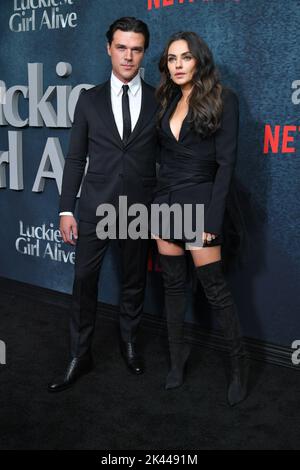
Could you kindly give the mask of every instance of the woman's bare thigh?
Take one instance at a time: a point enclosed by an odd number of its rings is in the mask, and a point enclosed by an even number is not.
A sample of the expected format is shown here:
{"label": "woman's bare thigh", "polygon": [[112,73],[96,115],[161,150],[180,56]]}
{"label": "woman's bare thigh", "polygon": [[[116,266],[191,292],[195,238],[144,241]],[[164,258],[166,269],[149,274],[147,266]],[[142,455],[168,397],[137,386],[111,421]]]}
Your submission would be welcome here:
{"label": "woman's bare thigh", "polygon": [[217,261],[221,260],[221,246],[219,245],[217,246],[205,247],[194,249],[190,249],[190,252],[193,259],[194,265],[197,267]]}

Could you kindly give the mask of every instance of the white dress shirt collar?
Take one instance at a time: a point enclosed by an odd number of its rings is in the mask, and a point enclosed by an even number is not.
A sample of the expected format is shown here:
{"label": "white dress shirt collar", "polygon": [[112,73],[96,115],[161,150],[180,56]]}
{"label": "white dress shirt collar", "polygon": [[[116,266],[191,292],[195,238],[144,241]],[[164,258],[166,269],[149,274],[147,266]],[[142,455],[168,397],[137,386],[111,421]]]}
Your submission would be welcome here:
{"label": "white dress shirt collar", "polygon": [[[111,88],[113,92],[114,92],[116,96],[119,96],[123,91],[122,86],[123,88],[124,83],[115,76],[113,72],[111,74]],[[131,81],[126,84],[130,87],[128,88],[134,97],[138,92],[141,87],[141,78],[139,72]]]}

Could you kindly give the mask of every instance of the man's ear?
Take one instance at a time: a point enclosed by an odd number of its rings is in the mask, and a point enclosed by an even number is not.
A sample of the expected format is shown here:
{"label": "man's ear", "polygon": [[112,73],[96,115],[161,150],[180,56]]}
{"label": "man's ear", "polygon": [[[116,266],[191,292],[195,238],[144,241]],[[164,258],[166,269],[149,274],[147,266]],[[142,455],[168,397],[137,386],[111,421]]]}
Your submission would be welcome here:
{"label": "man's ear", "polygon": [[109,43],[107,43],[107,52],[110,57],[111,55],[111,50],[110,52],[111,47]]}

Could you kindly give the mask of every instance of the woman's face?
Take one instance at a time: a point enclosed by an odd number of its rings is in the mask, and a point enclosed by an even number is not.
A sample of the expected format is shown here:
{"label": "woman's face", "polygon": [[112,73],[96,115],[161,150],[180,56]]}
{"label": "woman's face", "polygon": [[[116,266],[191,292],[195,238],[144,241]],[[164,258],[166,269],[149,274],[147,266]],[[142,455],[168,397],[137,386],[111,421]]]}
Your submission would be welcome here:
{"label": "woman's face", "polygon": [[196,68],[197,63],[195,58],[194,58],[189,50],[188,42],[184,40],[178,40],[173,42],[170,46],[168,51],[167,62],[168,68],[170,75],[171,80],[177,85],[181,86],[185,86],[192,83],[192,81]]}

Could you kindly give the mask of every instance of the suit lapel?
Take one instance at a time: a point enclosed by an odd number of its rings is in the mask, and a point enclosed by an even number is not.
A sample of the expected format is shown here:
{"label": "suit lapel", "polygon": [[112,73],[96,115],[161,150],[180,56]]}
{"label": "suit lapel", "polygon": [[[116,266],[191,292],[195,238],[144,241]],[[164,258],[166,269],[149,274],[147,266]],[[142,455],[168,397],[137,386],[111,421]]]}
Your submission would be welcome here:
{"label": "suit lapel", "polygon": [[171,100],[167,108],[163,117],[163,118],[165,121],[166,128],[167,132],[172,138],[176,140],[175,137],[172,132],[170,126],[170,120],[171,116],[175,110],[176,107],[181,95],[180,93],[177,93]]}
{"label": "suit lapel", "polygon": [[189,109],[187,114],[182,123],[181,129],[180,130],[179,137],[178,141],[177,140],[173,134],[170,127],[170,120],[171,116],[174,112],[181,97],[182,97],[182,93],[180,92],[175,95],[175,96],[171,101],[166,111],[165,117],[167,120],[167,128],[170,134],[178,143],[179,142],[183,140],[186,134],[189,132],[190,128],[190,123],[189,121],[191,117],[191,110]]}
{"label": "suit lapel", "polygon": [[189,109],[188,113],[184,120],[183,119],[182,127],[180,133],[179,140],[183,140],[186,135],[190,130],[191,126],[190,122],[189,122],[191,118],[191,110]]}
{"label": "suit lapel", "polygon": [[128,145],[139,135],[143,129],[147,124],[153,117],[158,107],[152,90],[147,86],[142,79],[142,99],[140,115],[135,127],[128,140],[127,145]]}
{"label": "suit lapel", "polygon": [[[98,113],[99,116],[106,127],[108,132],[112,137],[115,143],[122,149],[125,147],[121,138],[114,118],[111,101],[111,94],[110,79],[100,88],[96,97],[95,102]],[[138,136],[147,124],[153,117],[158,107],[154,97],[153,92],[142,79],[142,99],[140,115],[135,127],[128,140],[127,146]]]}
{"label": "suit lapel", "polygon": [[110,80],[108,80],[99,91],[98,95],[96,99],[96,106],[99,116],[106,127],[108,132],[112,137],[115,143],[121,148],[123,148],[123,143],[118,131],[118,129],[114,117],[111,101],[111,97]]}

